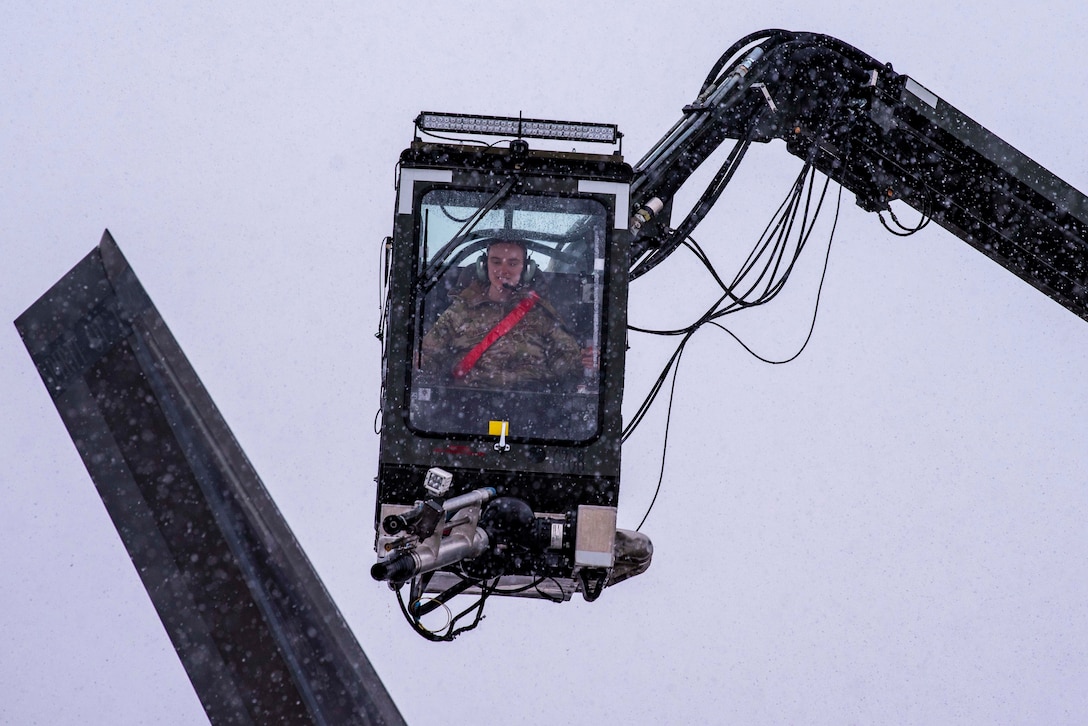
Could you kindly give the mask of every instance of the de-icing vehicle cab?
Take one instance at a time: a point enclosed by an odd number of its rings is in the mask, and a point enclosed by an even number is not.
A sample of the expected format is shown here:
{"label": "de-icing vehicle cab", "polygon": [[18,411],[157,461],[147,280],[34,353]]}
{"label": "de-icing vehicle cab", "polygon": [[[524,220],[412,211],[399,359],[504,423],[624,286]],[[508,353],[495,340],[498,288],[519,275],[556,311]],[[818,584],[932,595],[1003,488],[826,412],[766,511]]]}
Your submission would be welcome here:
{"label": "de-icing vehicle cab", "polygon": [[[407,612],[418,628],[418,617],[463,591],[567,600],[577,591],[592,601],[608,585],[642,571],[649,565],[650,545],[645,536],[616,530],[626,319],[630,167],[621,160],[618,129],[609,125],[423,113],[415,120],[418,130],[429,133],[497,134],[515,137],[507,146],[415,140],[400,156],[394,234],[386,243],[386,302],[383,325],[383,384],[374,577],[397,586],[411,582]],[[530,149],[529,138],[612,145],[613,154]],[[517,277],[501,281],[488,267],[502,262],[500,251],[521,267]]]}

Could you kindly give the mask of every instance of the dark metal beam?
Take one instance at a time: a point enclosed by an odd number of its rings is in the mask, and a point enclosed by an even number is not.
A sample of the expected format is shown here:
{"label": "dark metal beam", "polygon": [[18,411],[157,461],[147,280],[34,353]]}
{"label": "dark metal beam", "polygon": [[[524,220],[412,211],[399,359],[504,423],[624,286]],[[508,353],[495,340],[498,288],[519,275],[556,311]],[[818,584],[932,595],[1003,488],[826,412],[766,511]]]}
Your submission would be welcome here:
{"label": "dark metal beam", "polygon": [[98,246],[15,321],[16,325],[153,602],[212,723],[404,724],[403,719],[302,549],[141,284],[107,230]]}

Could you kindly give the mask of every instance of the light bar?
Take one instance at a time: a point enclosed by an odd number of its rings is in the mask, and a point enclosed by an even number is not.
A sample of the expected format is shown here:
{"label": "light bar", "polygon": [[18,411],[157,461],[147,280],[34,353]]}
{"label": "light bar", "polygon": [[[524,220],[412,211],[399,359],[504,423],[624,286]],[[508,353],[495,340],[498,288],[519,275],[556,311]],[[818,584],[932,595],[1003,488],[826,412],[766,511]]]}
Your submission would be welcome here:
{"label": "light bar", "polygon": [[415,125],[423,132],[445,132],[563,140],[604,143],[616,143],[619,136],[617,125],[519,118],[426,112],[422,112],[415,120]]}

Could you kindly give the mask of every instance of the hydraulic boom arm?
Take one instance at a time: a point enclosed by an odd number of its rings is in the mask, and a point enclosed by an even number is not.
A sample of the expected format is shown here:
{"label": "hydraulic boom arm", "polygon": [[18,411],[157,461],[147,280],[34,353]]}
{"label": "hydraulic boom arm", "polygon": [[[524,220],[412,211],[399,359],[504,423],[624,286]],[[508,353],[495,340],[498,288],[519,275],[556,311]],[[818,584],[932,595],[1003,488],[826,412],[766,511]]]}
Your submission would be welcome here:
{"label": "hydraulic boom arm", "polygon": [[[751,142],[783,138],[788,150],[854,193],[859,206],[868,211],[888,211],[890,201],[901,199],[1084,319],[1088,319],[1088,198],[914,81],[839,40],[823,35],[770,30],[747,36],[730,48],[713,68],[697,99],[684,109],[684,116],[636,166],[632,190],[633,228],[638,235],[632,250],[632,278],[648,272],[681,244],[712,206]],[[719,174],[686,218],[670,228],[671,198],[693,173],[727,138],[738,142]]]}

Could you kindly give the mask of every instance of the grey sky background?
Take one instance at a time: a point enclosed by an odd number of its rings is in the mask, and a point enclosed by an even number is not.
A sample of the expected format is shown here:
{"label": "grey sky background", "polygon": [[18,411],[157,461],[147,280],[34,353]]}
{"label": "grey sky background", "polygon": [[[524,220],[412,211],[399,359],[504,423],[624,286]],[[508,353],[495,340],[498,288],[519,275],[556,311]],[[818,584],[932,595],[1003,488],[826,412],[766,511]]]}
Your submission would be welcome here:
{"label": "grey sky background", "polygon": [[[0,553],[0,724],[199,724],[204,713],[11,321],[91,249],[108,226],[193,363],[410,723],[1083,723],[1088,717],[1088,383],[1088,325],[935,225],[908,239],[894,238],[845,194],[813,340],[796,363],[771,367],[754,360],[722,332],[706,330],[690,343],[680,368],[662,494],[645,526],[657,549],[651,570],[589,604],[491,600],[483,626],[448,645],[430,645],[407,629],[387,588],[370,581],[378,392],[378,249],[392,222],[395,162],[421,109],[618,123],[632,164],[672,125],[722,51],[748,32],[774,27],[830,33],[909,75],[1083,192],[1088,189],[1083,42],[1088,16],[1081,2],[727,3],[578,2],[437,4],[279,3],[79,4],[7,1],[0,26],[0,222],[3,226],[0,346]],[[755,149],[697,238],[722,263],[751,247],[801,163],[775,144]],[[761,354],[782,358],[794,353],[807,332],[831,219],[829,210],[787,292],[773,305],[730,320],[732,329]],[[689,323],[713,298],[707,282],[681,253],[632,288],[631,322],[645,326]],[[635,527],[651,500],[661,457],[662,404],[626,448],[619,524]],[[625,410],[632,413],[670,352],[667,344],[632,335]]]}

